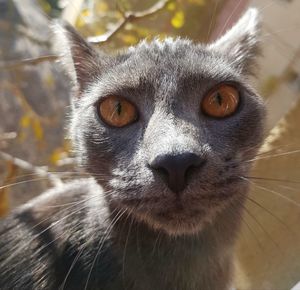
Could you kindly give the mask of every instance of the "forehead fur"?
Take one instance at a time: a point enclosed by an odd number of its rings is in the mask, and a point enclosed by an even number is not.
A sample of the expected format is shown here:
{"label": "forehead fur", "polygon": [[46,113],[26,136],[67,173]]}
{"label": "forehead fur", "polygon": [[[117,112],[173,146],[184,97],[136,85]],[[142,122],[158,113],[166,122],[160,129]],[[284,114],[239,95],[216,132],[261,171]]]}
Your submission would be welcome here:
{"label": "forehead fur", "polygon": [[220,81],[237,80],[241,77],[228,60],[228,59],[210,49],[204,45],[193,43],[192,41],[180,38],[168,38],[163,40],[156,39],[150,42],[142,41],[137,46],[131,47],[123,53],[117,55],[112,65],[100,76],[98,85],[105,85],[109,88],[122,87],[138,87],[142,82],[154,85],[172,83],[172,80],[178,87],[183,81],[192,83],[193,81],[197,83],[202,80]]}
{"label": "forehead fur", "polygon": [[134,52],[144,53],[152,57],[162,56],[166,57],[171,56],[179,56],[177,57],[184,56],[187,52],[187,50],[191,52],[195,50],[195,46],[191,40],[185,39],[178,37],[176,38],[168,37],[162,40],[157,38],[150,42],[148,42],[145,40],[141,41],[138,45],[131,47],[128,50],[129,53],[136,53]]}
{"label": "forehead fur", "polygon": [[[143,74],[151,79],[151,74],[155,75],[164,73],[178,75],[183,72],[188,75],[190,71],[200,73],[208,77],[230,72],[230,74],[242,77],[245,77],[253,72],[256,56],[258,51],[260,23],[257,10],[251,7],[244,15],[228,32],[214,43],[207,45],[197,44],[185,39],[175,38],[177,39],[167,38],[162,41],[156,39],[151,42],[143,41],[134,47],[130,47],[127,51],[114,57],[106,55],[104,52],[97,50],[88,44],[73,28],[68,25],[54,25],[54,31],[56,31],[56,43],[60,50],[62,57],[62,61],[66,69],[73,81],[76,87],[81,92],[105,74],[113,79],[119,79],[124,74],[140,75],[141,78]],[[116,71],[116,65],[119,76],[113,76],[111,72]],[[158,72],[153,68],[159,68]]]}

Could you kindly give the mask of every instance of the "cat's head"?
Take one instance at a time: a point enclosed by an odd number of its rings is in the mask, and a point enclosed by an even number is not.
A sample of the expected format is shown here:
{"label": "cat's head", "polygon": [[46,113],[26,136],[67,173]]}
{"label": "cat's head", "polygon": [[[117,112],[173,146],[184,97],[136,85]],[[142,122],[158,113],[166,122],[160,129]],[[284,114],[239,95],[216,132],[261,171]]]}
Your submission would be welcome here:
{"label": "cat's head", "polygon": [[104,188],[107,193],[107,199],[111,206],[126,209],[137,219],[145,222],[152,227],[163,230],[171,234],[193,233],[199,231],[205,223],[213,221],[219,211],[224,210],[235,200],[243,201],[247,190],[247,184],[241,177],[247,174],[250,163],[246,161],[253,158],[263,138],[264,108],[261,98],[247,85],[247,76],[252,73],[258,50],[258,17],[256,9],[249,9],[233,28],[217,41],[209,45],[196,44],[188,40],[167,38],[163,41],[142,42],[116,55],[108,55],[101,51],[97,51],[88,44],[68,25],[56,27],[57,43],[62,53],[62,60],[74,84],[70,133],[79,160]]}

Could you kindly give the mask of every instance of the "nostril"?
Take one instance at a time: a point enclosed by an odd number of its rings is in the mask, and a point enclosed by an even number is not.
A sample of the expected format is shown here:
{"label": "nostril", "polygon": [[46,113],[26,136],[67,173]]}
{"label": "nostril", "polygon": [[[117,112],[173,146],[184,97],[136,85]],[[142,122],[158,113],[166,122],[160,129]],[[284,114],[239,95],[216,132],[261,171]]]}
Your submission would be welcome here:
{"label": "nostril", "polygon": [[[201,163],[200,163],[196,165],[192,165],[186,169],[185,176],[186,183],[188,181],[191,176],[192,176],[195,171],[197,171],[197,168],[201,166],[203,164]],[[204,165],[204,162],[203,163]]]}
{"label": "nostril", "polygon": [[196,154],[187,152],[188,153],[159,155],[151,162],[150,167],[158,171],[162,175],[166,177],[167,184],[172,191],[177,193],[183,190],[186,185],[186,181],[188,177],[195,168],[202,166],[205,162],[205,160]]}
{"label": "nostril", "polygon": [[166,169],[159,167],[154,167],[150,165],[150,169],[151,167],[157,171],[166,183],[168,183],[169,175],[168,171]]}

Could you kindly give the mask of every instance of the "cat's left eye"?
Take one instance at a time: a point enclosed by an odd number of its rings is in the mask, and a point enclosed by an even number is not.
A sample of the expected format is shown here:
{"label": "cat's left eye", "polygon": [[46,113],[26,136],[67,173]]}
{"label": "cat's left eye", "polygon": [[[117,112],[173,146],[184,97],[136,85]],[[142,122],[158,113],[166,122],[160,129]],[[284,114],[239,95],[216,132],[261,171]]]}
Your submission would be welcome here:
{"label": "cat's left eye", "polygon": [[239,92],[236,88],[232,86],[227,84],[223,84],[212,91],[205,96],[202,101],[201,106],[202,111],[207,115],[211,117],[218,118],[224,118],[229,116],[236,112],[239,104],[240,98]]}
{"label": "cat's left eye", "polygon": [[107,124],[114,127],[123,127],[132,123],[137,120],[138,116],[137,110],[135,106],[124,98],[117,96],[112,95],[107,97],[102,101],[98,105],[98,113],[100,118]]}

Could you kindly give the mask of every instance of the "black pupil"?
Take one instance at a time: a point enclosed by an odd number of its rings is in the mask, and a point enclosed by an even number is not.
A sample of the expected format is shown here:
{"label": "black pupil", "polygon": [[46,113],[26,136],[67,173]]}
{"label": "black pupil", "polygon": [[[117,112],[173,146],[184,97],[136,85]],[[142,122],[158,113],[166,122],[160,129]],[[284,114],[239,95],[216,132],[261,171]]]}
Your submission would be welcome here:
{"label": "black pupil", "polygon": [[122,106],[120,102],[118,101],[115,107],[116,111],[118,114],[119,115],[121,115],[122,110]]}
{"label": "black pupil", "polygon": [[223,105],[222,104],[223,99],[220,93],[218,91],[215,96],[215,99],[219,106]]}

